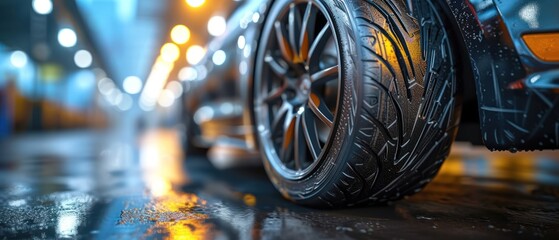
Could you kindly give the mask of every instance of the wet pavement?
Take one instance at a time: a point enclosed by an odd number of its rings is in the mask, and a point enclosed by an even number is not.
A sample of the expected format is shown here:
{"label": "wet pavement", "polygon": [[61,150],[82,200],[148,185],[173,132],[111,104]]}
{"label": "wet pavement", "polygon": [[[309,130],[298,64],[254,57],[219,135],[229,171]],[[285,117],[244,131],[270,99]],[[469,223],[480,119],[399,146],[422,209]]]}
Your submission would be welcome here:
{"label": "wet pavement", "polygon": [[330,210],[321,210],[301,207],[284,200],[268,181],[264,170],[256,167],[221,171],[216,169],[202,156],[183,156],[176,132],[168,130],[159,130],[136,137],[106,133],[76,132],[22,136],[0,142],[0,239],[56,239],[71,238],[100,239],[145,239],[156,238],[185,239],[267,239],[271,238],[300,239],[407,239],[430,238],[487,239],[512,239],[557,238],[559,233],[559,152],[505,153],[491,153],[483,148],[458,143],[437,178],[422,192],[404,200],[384,206]]}

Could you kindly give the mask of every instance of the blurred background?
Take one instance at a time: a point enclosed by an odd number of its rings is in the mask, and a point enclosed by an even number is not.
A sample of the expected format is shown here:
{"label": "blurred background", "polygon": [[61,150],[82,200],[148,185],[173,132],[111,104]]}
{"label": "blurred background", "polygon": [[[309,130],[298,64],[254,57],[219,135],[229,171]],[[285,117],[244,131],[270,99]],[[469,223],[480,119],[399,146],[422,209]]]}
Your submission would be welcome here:
{"label": "blurred background", "polygon": [[85,129],[104,129],[113,128],[122,131],[133,131],[145,127],[175,124],[180,119],[182,108],[181,98],[188,86],[184,81],[195,80],[200,77],[197,71],[190,67],[200,62],[207,48],[206,43],[226,32],[226,18],[243,2],[231,0],[160,0],[156,1],[134,0],[78,0],[74,1],[54,0],[1,0],[0,5],[0,84],[0,139],[25,133],[50,132]]}
{"label": "blurred background", "polygon": [[[232,159],[260,161],[258,153],[245,151],[250,144],[238,140],[251,129],[239,127],[243,122],[242,104],[231,99],[241,91],[234,80],[247,71],[247,63],[233,61],[254,52],[254,42],[247,38],[226,39],[226,32],[263,20],[257,12],[235,10],[249,4],[261,6],[267,2],[256,0],[0,0],[0,235],[7,239],[114,239],[185,239],[334,238],[415,238],[420,234],[434,239],[456,235],[493,239],[548,237],[557,236],[559,213],[559,154],[550,151],[531,153],[490,153],[484,147],[458,142],[438,176],[426,190],[410,199],[382,207],[333,211],[322,211],[302,207],[285,200],[270,183],[262,167],[224,170]],[[198,124],[201,138],[216,141],[207,155],[185,155],[184,136],[190,117]],[[187,97],[199,100],[197,113],[186,111]],[[462,130],[480,140],[478,126]]]}

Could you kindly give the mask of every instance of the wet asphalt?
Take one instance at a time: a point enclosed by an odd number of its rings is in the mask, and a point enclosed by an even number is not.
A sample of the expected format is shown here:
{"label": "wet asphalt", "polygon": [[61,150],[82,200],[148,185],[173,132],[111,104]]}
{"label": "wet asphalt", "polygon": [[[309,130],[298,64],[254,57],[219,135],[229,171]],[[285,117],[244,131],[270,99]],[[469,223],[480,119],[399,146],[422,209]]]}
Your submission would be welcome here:
{"label": "wet asphalt", "polygon": [[72,132],[53,134],[34,134],[10,138],[0,142],[0,239],[258,239],[526,239],[559,239],[559,153],[550,151],[511,154],[507,153],[491,153],[483,148],[457,143],[438,176],[421,192],[404,200],[382,206],[329,210],[324,210],[301,207],[283,199],[270,183],[261,167],[216,170],[204,156],[184,156],[176,132],[169,130],[147,132],[138,137],[132,134],[83,132]]}

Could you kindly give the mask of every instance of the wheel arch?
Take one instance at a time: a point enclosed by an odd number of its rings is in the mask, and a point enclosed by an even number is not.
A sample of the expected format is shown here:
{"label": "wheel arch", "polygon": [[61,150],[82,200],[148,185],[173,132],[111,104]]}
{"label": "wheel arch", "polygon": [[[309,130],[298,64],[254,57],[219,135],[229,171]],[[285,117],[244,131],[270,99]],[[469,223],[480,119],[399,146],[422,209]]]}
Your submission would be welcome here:
{"label": "wheel arch", "polygon": [[[450,21],[462,64],[458,70],[466,91],[466,97],[475,95],[477,99],[480,129],[483,142],[491,150],[508,150],[512,151],[556,148],[559,144],[546,134],[547,129],[552,128],[554,123],[544,116],[552,114],[555,107],[549,103],[558,99],[550,95],[545,95],[529,89],[514,89],[510,87],[515,83],[527,77],[529,69],[525,67],[515,44],[518,40],[513,38],[509,30],[509,24],[503,16],[498,4],[492,1],[472,0],[431,0],[440,6],[446,16]],[[474,85],[473,89],[467,85]],[[466,105],[465,107],[475,107]]]}

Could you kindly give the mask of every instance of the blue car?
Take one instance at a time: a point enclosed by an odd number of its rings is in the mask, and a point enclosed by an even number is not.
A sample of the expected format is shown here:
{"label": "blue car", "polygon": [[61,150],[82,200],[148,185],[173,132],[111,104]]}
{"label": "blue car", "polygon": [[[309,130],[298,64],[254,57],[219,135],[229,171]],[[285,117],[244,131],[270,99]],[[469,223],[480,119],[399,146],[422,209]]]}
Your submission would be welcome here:
{"label": "blue car", "polygon": [[[211,146],[223,135],[245,143],[248,149],[258,150],[271,181],[284,197],[300,204],[317,207],[336,207],[377,204],[397,200],[421,190],[436,174],[448,155],[459,126],[462,112],[478,116],[482,141],[489,149],[510,151],[554,149],[559,146],[559,2],[552,0],[526,1],[472,0],[253,0],[245,2],[230,18],[226,34],[210,43],[204,62],[195,67],[199,81],[193,81],[185,103],[188,114],[188,136],[193,145]],[[211,60],[216,53],[227,56],[226,62],[217,64]]]}

